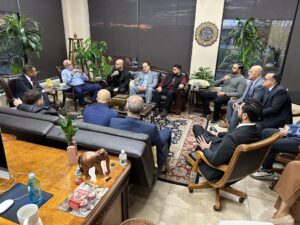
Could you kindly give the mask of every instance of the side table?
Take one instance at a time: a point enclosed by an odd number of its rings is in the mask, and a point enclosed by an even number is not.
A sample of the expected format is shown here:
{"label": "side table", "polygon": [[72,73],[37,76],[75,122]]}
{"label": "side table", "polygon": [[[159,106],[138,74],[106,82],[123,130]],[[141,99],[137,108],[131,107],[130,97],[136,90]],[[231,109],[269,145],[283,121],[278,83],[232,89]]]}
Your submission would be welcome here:
{"label": "side table", "polygon": [[196,99],[197,94],[199,95],[204,92],[207,91],[207,88],[191,88],[189,92],[189,113],[191,113],[191,109],[192,107],[194,111],[194,103]]}

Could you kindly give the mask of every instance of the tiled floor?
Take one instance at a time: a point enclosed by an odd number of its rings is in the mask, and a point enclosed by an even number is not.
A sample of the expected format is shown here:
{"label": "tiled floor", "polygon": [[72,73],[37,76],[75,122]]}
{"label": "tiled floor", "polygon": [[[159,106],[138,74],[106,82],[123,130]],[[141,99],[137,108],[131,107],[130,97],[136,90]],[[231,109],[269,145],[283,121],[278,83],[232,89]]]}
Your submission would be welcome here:
{"label": "tiled floor", "polygon": [[130,218],[136,217],[148,219],[158,225],[181,225],[190,224],[217,225],[220,220],[247,220],[266,221],[271,218],[275,210],[273,206],[277,198],[277,194],[268,187],[270,182],[264,181],[259,181],[247,176],[247,178],[233,185],[233,186],[239,190],[247,192],[248,197],[242,204],[238,202],[238,197],[225,193],[221,192],[221,212],[216,212],[212,209],[215,201],[215,192],[211,190],[195,190],[194,193],[189,193],[186,187],[167,183],[158,180],[151,190],[138,186],[132,186],[130,190],[129,201],[129,214]]}

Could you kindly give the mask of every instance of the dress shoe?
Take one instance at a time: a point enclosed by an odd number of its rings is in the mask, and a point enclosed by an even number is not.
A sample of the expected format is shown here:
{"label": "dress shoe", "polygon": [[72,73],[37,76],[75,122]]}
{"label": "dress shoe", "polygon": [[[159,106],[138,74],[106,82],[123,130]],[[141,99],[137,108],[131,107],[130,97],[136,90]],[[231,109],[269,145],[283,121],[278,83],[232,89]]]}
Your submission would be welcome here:
{"label": "dress shoe", "polygon": [[229,123],[227,122],[222,121],[218,123],[218,126],[224,128],[229,128]]}
{"label": "dress shoe", "polygon": [[207,116],[207,114],[201,113],[199,116],[203,118],[206,118]]}
{"label": "dress shoe", "polygon": [[272,219],[271,219],[270,223],[271,222],[275,225],[290,225],[294,224],[294,220],[292,216],[289,213],[288,215]]}
{"label": "dress shoe", "polygon": [[161,114],[161,117],[167,117],[168,113],[165,109]]}
{"label": "dress shoe", "polygon": [[218,130],[214,127],[212,125],[212,128],[211,126],[209,130],[215,132],[219,133],[218,132]]}
{"label": "dress shoe", "polygon": [[219,119],[213,119],[209,122],[212,124],[218,123]]}

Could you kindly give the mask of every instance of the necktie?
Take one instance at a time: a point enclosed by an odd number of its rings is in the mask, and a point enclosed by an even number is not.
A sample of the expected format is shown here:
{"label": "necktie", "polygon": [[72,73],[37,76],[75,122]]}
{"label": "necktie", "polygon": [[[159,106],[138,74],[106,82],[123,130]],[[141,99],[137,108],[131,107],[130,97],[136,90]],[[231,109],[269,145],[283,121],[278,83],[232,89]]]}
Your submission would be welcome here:
{"label": "necktie", "polygon": [[250,86],[246,95],[245,98],[246,99],[251,96],[252,96],[253,88],[254,87],[253,82],[250,84]]}
{"label": "necktie", "polygon": [[263,101],[263,105],[265,103],[268,98],[269,94],[270,96],[270,92],[271,91],[267,90],[264,95]]}

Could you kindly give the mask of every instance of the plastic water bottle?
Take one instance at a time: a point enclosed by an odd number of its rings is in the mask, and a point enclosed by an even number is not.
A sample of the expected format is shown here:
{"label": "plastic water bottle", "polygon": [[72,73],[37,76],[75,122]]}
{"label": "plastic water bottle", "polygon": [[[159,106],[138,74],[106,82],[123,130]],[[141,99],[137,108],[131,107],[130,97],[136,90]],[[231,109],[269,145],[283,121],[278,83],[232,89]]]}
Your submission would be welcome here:
{"label": "plastic water bottle", "polygon": [[125,166],[127,165],[127,154],[126,154],[124,149],[122,149],[120,154],[119,155],[119,159],[120,165]]}
{"label": "plastic water bottle", "polygon": [[34,173],[29,173],[28,189],[29,197],[30,201],[33,203],[37,204],[37,206],[40,202],[41,204],[42,198],[43,200],[42,193],[40,185],[40,182],[36,177]]}

